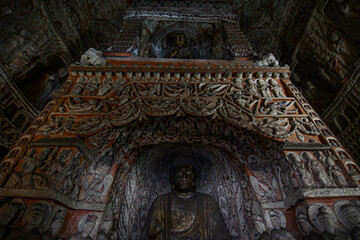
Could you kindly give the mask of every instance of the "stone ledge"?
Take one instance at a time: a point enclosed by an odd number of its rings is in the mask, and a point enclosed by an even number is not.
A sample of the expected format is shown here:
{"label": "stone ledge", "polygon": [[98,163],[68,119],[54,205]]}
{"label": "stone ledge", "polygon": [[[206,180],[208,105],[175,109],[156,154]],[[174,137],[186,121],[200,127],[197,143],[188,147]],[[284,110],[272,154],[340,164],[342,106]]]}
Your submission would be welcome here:
{"label": "stone ledge", "polygon": [[345,197],[359,197],[360,195],[360,189],[358,188],[329,188],[327,189],[308,189],[298,190],[293,193],[290,197],[283,201],[271,202],[261,203],[262,208],[265,209],[271,209],[282,208],[289,209],[294,206],[295,206],[298,201],[305,198],[322,198]]}
{"label": "stone ledge", "polygon": [[326,189],[310,189],[302,190],[304,198],[316,198],[335,197],[359,197],[360,195],[360,189],[358,188],[330,188]]}
{"label": "stone ledge", "polygon": [[0,196],[7,197],[14,197],[33,198],[48,199],[57,201],[65,205],[70,208],[78,210],[104,211],[105,205],[104,203],[89,203],[79,202],[72,199],[71,199],[63,194],[56,192],[52,190],[45,190],[23,189],[1,188],[0,189]]}

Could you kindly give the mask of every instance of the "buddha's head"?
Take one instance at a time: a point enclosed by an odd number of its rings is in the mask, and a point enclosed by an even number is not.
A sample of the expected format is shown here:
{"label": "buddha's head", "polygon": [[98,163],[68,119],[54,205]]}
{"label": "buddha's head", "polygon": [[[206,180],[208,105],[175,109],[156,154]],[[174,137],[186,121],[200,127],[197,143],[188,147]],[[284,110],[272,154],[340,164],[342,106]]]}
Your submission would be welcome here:
{"label": "buddha's head", "polygon": [[197,175],[195,167],[191,165],[178,165],[173,168],[172,183],[174,189],[178,192],[180,192],[185,193],[194,191],[196,187]]}
{"label": "buddha's head", "polygon": [[177,34],[176,37],[176,42],[177,46],[178,46],[180,47],[185,45],[185,35],[180,33],[181,34]]}
{"label": "buddha's head", "polygon": [[351,222],[351,224],[355,225],[356,226],[360,226],[360,213],[356,207],[351,204],[344,204],[340,209],[340,210],[346,218],[347,220]]}
{"label": "buddha's head", "polygon": [[327,231],[331,233],[334,232],[335,228],[335,223],[330,213],[329,214],[325,207],[321,207],[318,209],[317,218],[319,222],[323,227],[325,231]]}

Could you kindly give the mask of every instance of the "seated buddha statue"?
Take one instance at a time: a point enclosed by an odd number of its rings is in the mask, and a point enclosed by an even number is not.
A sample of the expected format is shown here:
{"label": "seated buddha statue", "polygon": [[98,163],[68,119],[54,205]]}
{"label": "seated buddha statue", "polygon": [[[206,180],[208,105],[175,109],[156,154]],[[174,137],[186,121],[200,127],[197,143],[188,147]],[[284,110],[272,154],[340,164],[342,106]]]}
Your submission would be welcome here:
{"label": "seated buddha statue", "polygon": [[142,234],[142,240],[190,240],[225,240],[230,239],[227,228],[221,214],[217,203],[210,197],[195,191],[197,179],[197,173],[195,168],[191,165],[179,165],[174,167],[172,171],[171,180],[173,191],[167,194],[157,197],[152,204],[149,212],[147,221]]}
{"label": "seated buddha statue", "polygon": [[189,59],[193,59],[194,57],[191,50],[190,50],[188,45],[186,41],[186,36],[183,34],[177,34],[176,36],[176,40],[175,47],[169,52],[165,55],[166,57],[173,58]]}

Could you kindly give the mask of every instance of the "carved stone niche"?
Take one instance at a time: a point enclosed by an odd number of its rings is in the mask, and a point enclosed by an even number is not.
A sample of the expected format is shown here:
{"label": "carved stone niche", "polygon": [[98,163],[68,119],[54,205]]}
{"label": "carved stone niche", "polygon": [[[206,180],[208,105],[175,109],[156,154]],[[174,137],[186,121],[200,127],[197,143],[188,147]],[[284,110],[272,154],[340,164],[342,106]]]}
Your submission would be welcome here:
{"label": "carved stone niche", "polygon": [[182,156],[188,160],[183,164],[191,164],[198,170],[198,183],[195,191],[206,195],[212,198],[217,203],[230,235],[232,239],[241,239],[248,236],[249,232],[249,228],[245,210],[244,190],[241,188],[243,180],[239,173],[239,169],[233,166],[227,154],[214,146],[201,144],[177,144],[163,143],[147,149],[140,154],[135,161],[127,178],[124,195],[121,203],[119,217],[119,224],[117,228],[117,235],[123,237],[120,239],[141,239],[141,235],[146,223],[147,216],[154,199],[160,196],[171,192],[171,185],[169,181],[169,174],[174,165],[174,158],[178,156]]}

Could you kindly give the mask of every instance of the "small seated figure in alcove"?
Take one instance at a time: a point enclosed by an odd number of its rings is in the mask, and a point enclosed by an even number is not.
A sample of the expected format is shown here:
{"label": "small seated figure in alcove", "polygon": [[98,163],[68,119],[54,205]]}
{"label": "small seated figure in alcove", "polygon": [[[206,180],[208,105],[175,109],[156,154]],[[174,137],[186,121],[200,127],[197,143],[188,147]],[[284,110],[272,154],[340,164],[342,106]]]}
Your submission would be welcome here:
{"label": "small seated figure in alcove", "polygon": [[142,234],[142,240],[148,240],[152,239],[161,240],[178,240],[182,239],[201,240],[230,240],[228,231],[219,209],[218,204],[210,197],[195,191],[198,174],[198,169],[191,165],[177,165],[172,169],[171,180],[173,191],[168,194],[162,195],[156,198],[152,204],[145,227]]}
{"label": "small seated figure in alcove", "polygon": [[194,58],[193,54],[188,45],[187,39],[185,35],[180,33],[178,34],[176,34],[176,44],[174,49],[166,54],[166,57],[173,58],[189,59],[193,59]]}

